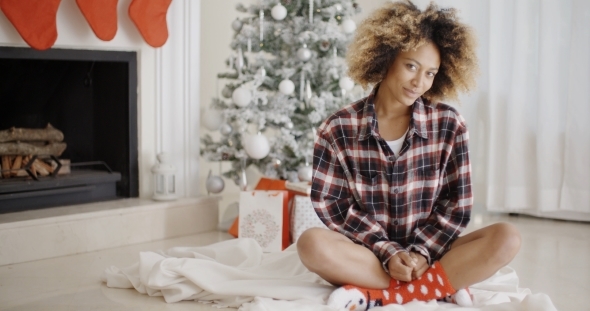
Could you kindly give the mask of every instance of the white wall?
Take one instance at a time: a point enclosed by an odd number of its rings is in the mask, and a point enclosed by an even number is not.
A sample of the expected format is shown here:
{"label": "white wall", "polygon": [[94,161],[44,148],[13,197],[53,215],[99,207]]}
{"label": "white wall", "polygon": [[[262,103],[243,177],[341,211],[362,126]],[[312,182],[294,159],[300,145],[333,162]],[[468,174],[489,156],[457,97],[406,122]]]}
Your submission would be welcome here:
{"label": "white wall", "polygon": [[[117,7],[118,19],[118,33],[112,41],[104,42],[96,37],[87,23],[74,0],[62,0],[58,10],[57,17],[58,38],[53,48],[138,51],[138,80],[139,187],[140,197],[151,197],[153,187],[151,168],[156,163],[156,154],[162,151],[171,152],[178,170],[177,183],[179,196],[196,196],[198,187],[199,119],[199,54],[200,0],[173,0],[167,14],[169,38],[163,48],[155,49],[146,44],[139,32],[128,16],[128,7],[132,0],[120,0]],[[28,47],[4,15],[0,13],[0,46]]]}
{"label": "white wall", "polygon": [[[212,98],[216,96],[217,73],[226,72],[225,59],[231,54],[230,43],[234,33],[230,23],[243,13],[235,11],[235,5],[240,2],[247,5],[256,0],[224,0],[222,1],[201,1],[201,65],[200,104],[201,112],[208,108]],[[225,190],[220,194],[223,198],[220,204],[220,220],[232,216],[229,212],[224,216],[228,205],[238,200],[239,190],[232,180],[225,179]],[[205,182],[209,169],[215,174],[220,174],[220,166],[218,162],[211,163],[201,158],[199,192],[206,195]],[[357,0],[363,10],[362,14],[355,15],[354,20],[358,23],[372,11],[388,0]],[[258,176],[256,172],[248,171],[249,183],[255,182]],[[230,163],[222,163],[222,171],[230,167]],[[219,84],[219,92],[223,88],[224,84],[220,79]],[[201,127],[201,133],[208,133],[208,129]],[[215,137],[219,137],[218,133],[211,133]]]}

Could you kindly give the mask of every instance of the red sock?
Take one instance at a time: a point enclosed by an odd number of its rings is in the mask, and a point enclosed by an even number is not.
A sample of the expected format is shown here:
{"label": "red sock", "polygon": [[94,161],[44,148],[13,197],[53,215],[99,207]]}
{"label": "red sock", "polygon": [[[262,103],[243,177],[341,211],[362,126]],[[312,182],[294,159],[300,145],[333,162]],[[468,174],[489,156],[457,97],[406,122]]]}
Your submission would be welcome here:
{"label": "red sock", "polygon": [[391,279],[389,288],[384,290],[373,289],[369,289],[348,285],[343,286],[335,290],[330,296],[328,300],[328,305],[334,307],[339,310],[366,310],[376,306],[384,306],[390,304],[404,304],[414,300],[423,301],[427,301],[435,299],[441,299],[456,292],[449,282],[446,274],[439,262],[435,262],[420,278],[407,283]]}
{"label": "red sock", "polygon": [[118,0],[76,0],[76,3],[95,34],[98,38],[104,41],[110,41],[115,37],[117,30],[117,6]]}
{"label": "red sock", "polygon": [[153,47],[161,47],[167,41],[168,35],[166,16],[167,11],[172,0],[133,0],[129,7],[129,15],[132,20],[140,32],[146,42]]}
{"label": "red sock", "polygon": [[55,42],[57,38],[56,15],[61,0],[0,0],[0,7],[6,16],[16,29],[25,42],[34,49],[41,50],[49,49]]}

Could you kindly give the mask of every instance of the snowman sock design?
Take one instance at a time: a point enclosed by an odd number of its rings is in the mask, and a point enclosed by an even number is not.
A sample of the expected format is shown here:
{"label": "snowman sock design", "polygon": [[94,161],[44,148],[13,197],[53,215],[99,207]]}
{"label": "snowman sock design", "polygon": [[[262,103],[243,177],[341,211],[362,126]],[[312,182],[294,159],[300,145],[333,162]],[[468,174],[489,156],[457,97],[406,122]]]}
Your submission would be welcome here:
{"label": "snowman sock design", "polygon": [[474,305],[473,300],[473,298],[468,288],[464,288],[459,290],[455,293],[451,295],[444,298],[444,301],[447,302],[456,304],[462,307],[469,307]]}
{"label": "snowman sock design", "polygon": [[383,290],[379,289],[368,289],[350,285],[343,286],[335,290],[330,296],[328,300],[328,305],[339,310],[366,310],[378,306],[384,306],[390,304],[404,304],[414,300],[421,301],[427,301],[435,299],[442,299],[457,292],[451,285],[445,272],[439,262],[435,262],[421,277],[410,282],[401,282],[394,279],[391,279],[389,288]]}

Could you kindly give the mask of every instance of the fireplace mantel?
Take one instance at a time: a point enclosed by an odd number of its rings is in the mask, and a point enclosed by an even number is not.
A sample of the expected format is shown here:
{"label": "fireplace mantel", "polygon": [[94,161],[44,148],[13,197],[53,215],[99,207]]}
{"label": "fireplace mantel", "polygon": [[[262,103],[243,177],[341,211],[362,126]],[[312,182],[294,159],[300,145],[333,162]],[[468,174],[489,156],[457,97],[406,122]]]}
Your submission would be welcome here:
{"label": "fireplace mantel", "polygon": [[[180,197],[195,197],[198,193],[199,128],[199,60],[200,0],[174,0],[170,6],[167,17],[169,34],[168,42],[161,48],[151,48],[143,39],[129,17],[127,11],[132,0],[120,0],[118,4],[118,32],[114,39],[108,42],[102,41],[95,36],[76,4],[74,0],[63,0],[58,10],[57,19],[58,38],[53,48],[128,51],[136,51],[138,55],[138,149],[139,171],[139,197],[150,198],[153,191],[151,168],[156,162],[156,155],[163,151],[171,153],[174,163],[177,168],[177,190]],[[0,46],[28,47],[4,15],[0,13]]]}

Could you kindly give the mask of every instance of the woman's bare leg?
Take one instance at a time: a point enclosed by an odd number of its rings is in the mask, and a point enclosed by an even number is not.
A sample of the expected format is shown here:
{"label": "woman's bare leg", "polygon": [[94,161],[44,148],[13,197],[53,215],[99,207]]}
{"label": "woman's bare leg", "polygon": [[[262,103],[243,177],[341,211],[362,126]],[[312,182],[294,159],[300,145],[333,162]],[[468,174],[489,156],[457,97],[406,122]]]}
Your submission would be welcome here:
{"label": "woman's bare leg", "polygon": [[514,226],[507,223],[497,223],[470,233],[457,239],[452,245],[451,249],[441,258],[440,262],[443,267],[453,288],[458,289],[464,288],[487,279],[513,259],[519,250],[521,242],[520,234]]}
{"label": "woman's bare leg", "polygon": [[317,274],[325,280],[335,285],[353,285],[366,288],[383,289],[388,288],[391,278],[384,270],[378,258],[369,250],[363,246],[355,244],[342,234],[325,229],[313,228],[305,231],[299,238],[297,242],[297,249],[302,262],[309,270]]}

